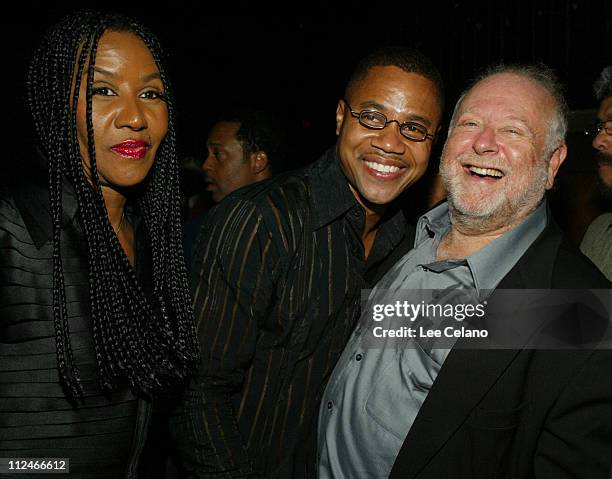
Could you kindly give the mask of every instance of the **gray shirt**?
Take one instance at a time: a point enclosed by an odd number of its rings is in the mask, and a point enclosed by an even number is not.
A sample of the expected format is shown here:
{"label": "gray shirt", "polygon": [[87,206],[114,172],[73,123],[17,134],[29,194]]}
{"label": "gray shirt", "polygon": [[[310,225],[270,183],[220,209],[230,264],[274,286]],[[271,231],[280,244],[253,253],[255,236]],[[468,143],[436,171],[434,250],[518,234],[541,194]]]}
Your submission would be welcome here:
{"label": "gray shirt", "polygon": [[[318,422],[318,475],[320,479],[337,478],[387,478],[409,430],[450,350],[446,348],[436,348],[435,340],[427,343],[420,340],[405,338],[400,342],[381,339],[373,346],[372,340],[371,317],[366,307],[331,376],[323,396]],[[397,290],[452,290],[458,288],[470,288],[480,300],[500,282],[544,229],[546,224],[546,204],[545,201],[518,226],[463,260],[436,261],[436,253],[440,240],[451,227],[446,202],[433,209],[419,219],[413,249],[395,264],[379,282],[369,296],[369,302],[380,304],[392,304]]]}

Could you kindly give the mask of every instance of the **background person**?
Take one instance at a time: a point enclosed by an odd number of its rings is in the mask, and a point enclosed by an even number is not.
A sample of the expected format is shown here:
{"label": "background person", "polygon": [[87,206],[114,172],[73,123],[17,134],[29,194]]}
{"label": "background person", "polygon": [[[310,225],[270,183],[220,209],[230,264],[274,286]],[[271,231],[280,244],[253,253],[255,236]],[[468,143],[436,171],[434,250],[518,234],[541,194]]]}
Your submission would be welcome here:
{"label": "background person", "polygon": [[229,194],[241,187],[264,180],[272,176],[274,165],[280,166],[286,151],[285,138],[280,124],[266,111],[249,108],[223,113],[210,130],[206,144],[207,156],[201,167],[206,174],[207,189],[210,193],[214,202],[218,203]]}
{"label": "background person", "polygon": [[271,177],[275,169],[282,169],[283,163],[287,150],[287,142],[286,131],[270,113],[260,109],[247,107],[224,112],[219,116],[209,132],[206,144],[206,157],[200,168],[204,174],[203,185],[209,194],[199,191],[192,208],[192,219],[185,225],[184,236],[185,257],[189,269],[191,266],[194,244],[207,211],[210,207],[210,198],[217,203],[234,191],[242,187],[265,180]]}
{"label": "background person", "polygon": [[[596,127],[589,132],[593,137],[592,145],[597,152],[596,157],[598,165],[598,181],[602,198],[610,204],[612,200],[612,65],[604,69],[594,85],[595,96],[599,104]],[[583,253],[589,257],[610,280],[612,280],[612,212],[608,211],[597,217],[588,228],[580,247]]]}

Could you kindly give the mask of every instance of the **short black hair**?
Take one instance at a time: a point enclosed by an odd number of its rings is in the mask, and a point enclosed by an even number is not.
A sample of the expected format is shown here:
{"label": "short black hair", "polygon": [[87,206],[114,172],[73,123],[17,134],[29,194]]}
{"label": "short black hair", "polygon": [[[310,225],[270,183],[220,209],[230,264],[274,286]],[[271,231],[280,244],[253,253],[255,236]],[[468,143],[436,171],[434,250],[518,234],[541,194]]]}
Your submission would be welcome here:
{"label": "short black hair", "polygon": [[406,72],[418,74],[428,79],[434,83],[438,94],[438,99],[441,113],[444,109],[444,101],[445,93],[444,86],[441,74],[430,59],[418,50],[404,46],[390,46],[375,50],[360,60],[351,75],[345,89],[344,97],[348,98],[355,85],[364,78],[373,67],[380,66],[394,66],[401,69]]}
{"label": "short black hair", "polygon": [[252,107],[242,107],[228,110],[220,114],[215,123],[226,122],[240,123],[236,136],[246,154],[254,153],[260,151],[265,152],[268,158],[269,167],[272,171],[281,165],[283,158],[287,153],[287,131],[271,112],[265,110]]}
{"label": "short black hair", "polygon": [[604,68],[594,84],[593,87],[596,99],[599,102],[603,101],[606,98],[612,96],[612,65]]}

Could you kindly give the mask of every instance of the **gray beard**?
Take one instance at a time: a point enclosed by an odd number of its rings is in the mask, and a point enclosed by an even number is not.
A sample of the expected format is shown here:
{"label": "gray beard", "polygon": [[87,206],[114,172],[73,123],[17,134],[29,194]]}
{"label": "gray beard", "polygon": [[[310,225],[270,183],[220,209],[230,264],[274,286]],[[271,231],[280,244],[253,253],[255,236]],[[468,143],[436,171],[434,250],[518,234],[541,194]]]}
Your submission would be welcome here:
{"label": "gray beard", "polygon": [[527,185],[521,196],[513,202],[504,201],[495,209],[484,212],[477,212],[463,211],[461,207],[461,201],[456,197],[457,193],[453,183],[453,179],[446,175],[446,171],[440,170],[441,176],[446,189],[451,222],[454,226],[462,231],[477,234],[503,229],[507,226],[509,230],[521,221],[537,208],[545,196],[547,176],[547,166],[537,165],[540,169],[531,184]]}

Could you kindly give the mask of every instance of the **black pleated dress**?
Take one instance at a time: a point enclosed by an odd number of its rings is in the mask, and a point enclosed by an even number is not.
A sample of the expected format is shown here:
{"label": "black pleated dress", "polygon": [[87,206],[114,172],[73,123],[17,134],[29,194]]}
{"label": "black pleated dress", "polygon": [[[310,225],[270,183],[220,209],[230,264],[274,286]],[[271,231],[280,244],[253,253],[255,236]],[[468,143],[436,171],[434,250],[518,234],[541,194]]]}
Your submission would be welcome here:
{"label": "black pleated dress", "polygon": [[[59,382],[52,308],[52,234],[45,174],[32,181],[31,171],[23,170],[23,176],[28,175],[28,181],[18,179],[0,187],[0,458],[69,458],[70,474],[58,477],[99,478],[131,477],[145,430],[141,416],[137,422],[137,409],[142,417],[143,407],[127,387],[113,394],[104,394],[98,385],[89,312],[89,301],[87,253],[78,220],[76,199],[68,184],[64,187],[62,250],[70,333],[74,357],[79,369],[85,395],[84,401],[75,408],[67,399]],[[29,477],[22,475],[0,473],[1,478]]]}

